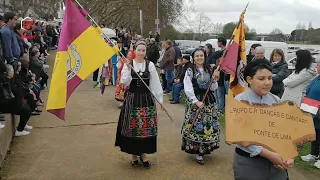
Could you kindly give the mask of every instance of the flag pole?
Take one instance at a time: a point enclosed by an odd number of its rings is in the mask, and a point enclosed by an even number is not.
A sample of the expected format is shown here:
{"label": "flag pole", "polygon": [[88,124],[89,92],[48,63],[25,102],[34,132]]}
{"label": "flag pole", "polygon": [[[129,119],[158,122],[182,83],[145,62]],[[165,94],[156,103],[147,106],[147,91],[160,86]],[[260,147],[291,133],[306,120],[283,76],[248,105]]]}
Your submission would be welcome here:
{"label": "flag pole", "polygon": [[[214,76],[211,80],[210,83],[209,87],[208,87],[204,96],[202,100],[202,103],[205,103],[205,100],[210,90],[210,88],[215,80],[218,80],[220,76],[220,66],[219,64],[216,69],[215,69],[211,75],[211,77]],[[192,124],[188,132],[187,136],[189,135],[195,123],[198,121],[197,118],[202,108],[198,108],[196,114],[196,115],[193,120],[192,123]],[[230,46],[231,42],[234,37],[233,33],[232,35],[229,42],[228,43],[227,47]],[[227,48],[223,53],[222,60],[225,56],[227,51]],[[243,12],[241,13],[246,12],[246,10],[249,4],[249,2],[248,2]],[[241,15],[240,16],[237,26],[239,26],[239,25],[241,21]],[[220,62],[218,63],[220,64]]]}
{"label": "flag pole", "polygon": [[[123,55],[121,51],[119,51],[119,53],[122,57],[121,60],[122,61],[131,69],[133,70],[138,77],[147,88],[153,96],[155,100],[159,103],[162,109],[167,115],[172,122],[174,122],[173,118],[171,117],[165,107],[163,106],[152,92],[148,85],[145,82],[141,77],[134,69],[131,65],[132,64],[127,63],[129,60]],[[98,27],[100,27],[88,12],[87,15],[94,24]],[[102,32],[107,39],[109,41],[110,41],[113,46],[115,46],[115,45],[111,39],[103,32]],[[79,0],[74,0],[78,5],[80,8],[84,9],[84,7],[77,1]],[[122,58],[123,58],[127,61],[124,61]]]}
{"label": "flag pole", "polygon": [[[248,2],[245,8],[241,14],[239,18],[239,20],[236,27],[238,27],[241,21],[241,16],[243,12],[245,13],[247,8],[249,4],[249,2]],[[216,71],[218,71],[219,73],[218,74],[214,73],[214,76],[215,74],[216,78],[219,78],[220,72],[220,71],[220,61],[216,69]],[[234,35],[232,34],[230,39],[227,45],[227,46],[228,48],[229,47],[231,43],[234,38]],[[226,47],[226,49],[223,53],[223,56],[221,57],[224,57],[220,60],[224,60],[222,59],[225,58],[226,55],[228,50],[227,49]]]}

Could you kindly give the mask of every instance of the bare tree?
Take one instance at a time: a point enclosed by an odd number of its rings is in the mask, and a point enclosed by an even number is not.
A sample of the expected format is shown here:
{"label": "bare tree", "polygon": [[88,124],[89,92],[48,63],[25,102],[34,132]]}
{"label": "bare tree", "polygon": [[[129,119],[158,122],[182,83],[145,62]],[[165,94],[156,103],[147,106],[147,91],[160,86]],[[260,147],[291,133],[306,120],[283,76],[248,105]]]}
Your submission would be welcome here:
{"label": "bare tree", "polygon": [[199,35],[201,35],[207,33],[212,33],[216,30],[217,31],[221,31],[221,26],[223,25],[215,25],[210,18],[203,13],[201,12],[196,12],[194,13],[188,13],[184,15],[183,16],[180,22],[179,27],[182,29],[179,29],[185,32],[186,31],[191,31]]}
{"label": "bare tree", "polygon": [[9,10],[16,13],[21,17],[23,17],[27,16],[27,13],[30,12],[36,17],[49,17],[54,18],[57,14],[58,6],[56,6],[57,3],[61,1],[62,0],[45,0],[47,1],[41,0],[3,0],[2,4],[0,4],[4,7],[2,7],[3,11],[5,11]]}
{"label": "bare tree", "polygon": [[213,26],[213,33],[218,34],[222,34],[223,32],[223,26],[225,26],[221,23],[215,23]]}
{"label": "bare tree", "polygon": [[284,34],[280,29],[276,28],[269,34],[271,35],[267,38],[270,40],[275,41],[284,41],[286,40],[286,36]]}
{"label": "bare tree", "polygon": [[[98,23],[103,23],[110,27],[113,25],[118,26],[129,27],[137,31],[139,29],[139,10],[143,10],[143,17],[144,27],[145,33],[155,29],[156,9],[156,1],[152,0],[114,0],[80,0],[81,3],[87,5],[85,7]],[[184,1],[182,0],[160,0],[159,3],[160,28],[173,23],[180,14]]]}
{"label": "bare tree", "polygon": [[270,34],[270,35],[274,35],[283,34],[283,33],[280,29],[277,28],[273,29],[273,30]]}

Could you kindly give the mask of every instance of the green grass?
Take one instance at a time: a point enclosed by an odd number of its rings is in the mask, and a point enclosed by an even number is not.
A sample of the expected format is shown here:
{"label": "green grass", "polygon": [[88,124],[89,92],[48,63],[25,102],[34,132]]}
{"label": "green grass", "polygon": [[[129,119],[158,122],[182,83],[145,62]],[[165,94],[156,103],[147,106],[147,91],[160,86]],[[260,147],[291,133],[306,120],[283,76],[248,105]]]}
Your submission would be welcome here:
{"label": "green grass", "polygon": [[306,155],[310,153],[311,145],[311,143],[307,143],[303,145],[299,152],[299,154],[295,159],[295,165],[296,167],[300,167],[302,169],[306,171],[310,171],[319,172],[319,168],[318,170],[317,168],[313,166],[315,162],[306,162],[302,161],[300,157],[304,155]]}
{"label": "green grass", "polygon": [[224,114],[220,114],[219,119],[220,126],[221,128],[225,128],[225,115]]}

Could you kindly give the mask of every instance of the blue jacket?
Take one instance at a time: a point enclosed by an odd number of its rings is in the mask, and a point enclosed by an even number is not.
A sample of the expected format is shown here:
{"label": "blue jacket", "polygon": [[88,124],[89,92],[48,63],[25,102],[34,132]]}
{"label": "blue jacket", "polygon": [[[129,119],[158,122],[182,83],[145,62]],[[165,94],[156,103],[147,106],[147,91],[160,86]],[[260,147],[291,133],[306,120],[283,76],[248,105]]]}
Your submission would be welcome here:
{"label": "blue jacket", "polygon": [[8,61],[8,62],[12,62],[14,59],[18,59],[20,56],[20,47],[17,39],[15,34],[12,29],[8,25],[4,25],[1,29],[0,31],[1,33],[1,37],[3,45],[3,53],[4,59]]}
{"label": "blue jacket", "polygon": [[206,58],[206,65],[209,66],[211,65],[209,64],[213,64],[217,65],[216,62],[216,57],[214,53],[209,54]]}
{"label": "blue jacket", "polygon": [[[319,101],[320,101],[320,75],[318,75],[308,86],[306,92],[306,97]],[[318,114],[313,118],[315,127],[315,129],[319,129],[320,131],[320,115],[318,110]]]}

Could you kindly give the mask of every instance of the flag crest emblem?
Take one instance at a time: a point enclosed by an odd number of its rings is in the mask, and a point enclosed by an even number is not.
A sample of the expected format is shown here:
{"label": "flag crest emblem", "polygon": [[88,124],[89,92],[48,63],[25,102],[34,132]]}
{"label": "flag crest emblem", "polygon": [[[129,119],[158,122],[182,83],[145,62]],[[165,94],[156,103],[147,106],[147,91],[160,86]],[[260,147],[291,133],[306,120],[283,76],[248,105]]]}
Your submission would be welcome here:
{"label": "flag crest emblem", "polygon": [[77,48],[75,44],[70,44],[68,47],[68,52],[67,50],[68,56],[68,62],[67,77],[67,81],[71,80],[71,79],[77,75],[81,68],[82,62],[80,54],[77,52]]}

